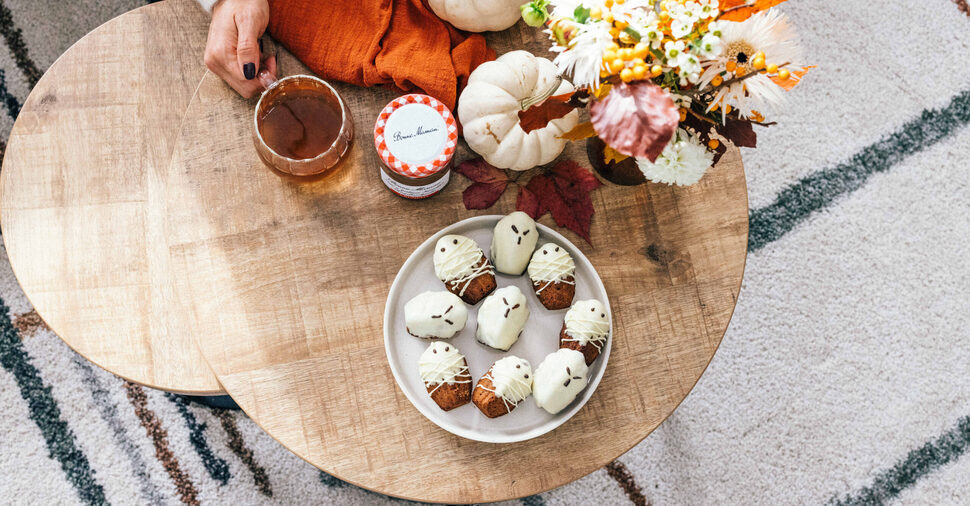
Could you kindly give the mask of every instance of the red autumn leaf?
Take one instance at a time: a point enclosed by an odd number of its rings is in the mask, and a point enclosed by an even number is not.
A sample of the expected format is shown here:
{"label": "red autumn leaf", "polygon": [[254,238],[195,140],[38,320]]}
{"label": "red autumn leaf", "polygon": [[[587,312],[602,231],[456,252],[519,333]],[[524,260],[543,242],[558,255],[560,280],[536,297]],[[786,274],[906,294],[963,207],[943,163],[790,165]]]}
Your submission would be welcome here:
{"label": "red autumn leaf", "polygon": [[679,122],[679,112],[668,92],[651,81],[645,80],[631,84],[621,83],[614,86],[611,92],[601,100],[595,101],[590,105],[590,117],[598,136],[608,145],[623,154],[655,161],[673,136]]}
{"label": "red autumn leaf", "polygon": [[552,169],[552,174],[565,182],[574,183],[578,185],[582,191],[588,193],[603,185],[589,170],[584,168],[574,161],[570,160],[563,160]]}
{"label": "red autumn leaf", "polygon": [[516,210],[524,212],[534,219],[538,219],[540,216],[540,205],[539,200],[535,193],[534,193],[524,186],[520,188],[516,203]]}
{"label": "red autumn leaf", "polygon": [[467,209],[486,209],[492,206],[501,196],[507,187],[508,181],[501,181],[503,182],[487,183],[475,182],[466,188],[462,194],[464,204]]}
{"label": "red autumn leaf", "polygon": [[526,133],[539,129],[544,128],[552,121],[556,119],[562,118],[578,106],[571,100],[574,94],[573,92],[560,95],[552,96],[540,104],[518,111],[520,126]]}
{"label": "red autumn leaf", "polygon": [[462,197],[466,209],[486,209],[490,207],[501,197],[509,182],[507,174],[503,171],[490,165],[481,158],[464,161],[454,169],[475,182],[463,191]]}
{"label": "red autumn leaf", "polygon": [[482,157],[467,160],[458,165],[455,170],[467,177],[473,181],[483,183],[487,183],[508,182],[508,176],[504,171],[493,166],[486,162]]}
{"label": "red autumn leaf", "polygon": [[602,184],[591,173],[572,161],[563,161],[556,165],[549,174],[540,174],[533,177],[524,189],[538,197],[538,217],[549,211],[557,225],[570,229],[584,239],[591,244],[590,233],[591,223],[594,210],[589,192]]}

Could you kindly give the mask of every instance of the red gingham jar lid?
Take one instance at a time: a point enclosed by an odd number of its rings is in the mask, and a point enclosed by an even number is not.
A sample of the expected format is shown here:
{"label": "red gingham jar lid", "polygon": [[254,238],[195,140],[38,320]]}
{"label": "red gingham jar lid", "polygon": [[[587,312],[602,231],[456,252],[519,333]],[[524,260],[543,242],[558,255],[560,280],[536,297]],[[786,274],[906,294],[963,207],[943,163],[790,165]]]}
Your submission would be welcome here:
{"label": "red gingham jar lid", "polygon": [[454,153],[457,143],[457,124],[449,108],[434,98],[423,94],[409,94],[394,99],[381,111],[375,124],[374,133],[375,146],[379,156],[387,167],[400,175],[417,178],[429,176],[437,172],[447,165]]}

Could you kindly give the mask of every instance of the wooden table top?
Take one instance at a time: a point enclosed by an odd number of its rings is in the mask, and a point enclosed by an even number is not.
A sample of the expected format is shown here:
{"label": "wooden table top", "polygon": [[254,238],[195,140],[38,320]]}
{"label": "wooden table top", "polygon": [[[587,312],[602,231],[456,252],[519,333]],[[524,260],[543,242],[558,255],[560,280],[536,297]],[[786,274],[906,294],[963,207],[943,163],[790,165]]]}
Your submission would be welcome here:
{"label": "wooden table top", "polygon": [[152,387],[192,394],[215,394],[222,390],[189,334],[181,306],[174,303],[165,232],[165,176],[183,113],[205,71],[202,60],[209,18],[192,0],[173,0],[142,7],[111,20],[81,39],[53,64],[30,94],[11,132],[0,178],[3,239],[14,271],[26,295],[47,324],[73,349],[102,367],[129,380]]}
{"label": "wooden table top", "polygon": [[[733,312],[744,269],[748,228],[746,187],[739,151],[733,147],[699,184],[686,188],[652,184],[635,187],[606,186],[594,191],[593,247],[567,230],[559,230],[583,250],[598,271],[610,295],[614,316],[613,350],[603,380],[587,405],[559,429],[533,440],[511,444],[490,444],[461,439],[428,422],[397,388],[385,356],[382,334],[383,310],[391,282],[410,252],[430,235],[449,224],[474,215],[507,213],[514,209],[515,192],[509,192],[490,211],[465,211],[460,194],[468,182],[457,174],[442,195],[417,203],[396,197],[382,185],[370,131],[379,109],[400,92],[336,85],[354,114],[358,135],[348,158],[340,169],[317,183],[286,183],[260,164],[251,142],[252,101],[242,100],[214,76],[206,75],[188,109],[167,175],[166,235],[170,241],[172,277],[202,351],[229,395],[266,431],[299,456],[343,480],[385,494],[428,501],[457,502],[493,501],[537,493],[569,482],[602,467],[642,440],[682,402],[714,355]],[[539,31],[520,27],[488,37],[499,53],[515,48],[544,49],[547,43]],[[588,166],[582,143],[573,143],[565,155]],[[305,71],[294,59],[282,57],[282,75]],[[540,222],[555,227],[548,215]],[[471,156],[462,148],[458,160]]]}

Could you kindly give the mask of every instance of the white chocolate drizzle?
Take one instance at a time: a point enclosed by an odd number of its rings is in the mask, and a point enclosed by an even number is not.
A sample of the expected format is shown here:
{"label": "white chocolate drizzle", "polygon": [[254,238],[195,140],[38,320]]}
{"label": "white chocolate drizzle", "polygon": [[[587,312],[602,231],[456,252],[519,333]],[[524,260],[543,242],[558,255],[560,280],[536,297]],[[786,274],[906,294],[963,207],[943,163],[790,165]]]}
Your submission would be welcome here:
{"label": "white chocolate drizzle", "polygon": [[528,267],[528,274],[533,283],[545,283],[535,291],[537,295],[550,285],[556,283],[575,284],[575,280],[565,280],[569,277],[572,277],[575,271],[575,263],[565,248],[553,243],[545,243],[534,253]]}
{"label": "white chocolate drizzle", "polygon": [[435,272],[438,278],[453,288],[461,286],[458,296],[463,296],[468,286],[472,280],[485,273],[495,274],[492,266],[476,243],[468,237],[457,235],[445,235],[437,241],[433,258]]}
{"label": "white chocolate drizzle", "polygon": [[577,342],[582,346],[591,344],[601,351],[604,344],[609,334],[610,324],[609,316],[603,304],[597,300],[592,299],[575,302],[565,315],[566,336],[563,341]]}
{"label": "white chocolate drizzle", "polygon": [[528,361],[515,356],[510,355],[495,362],[490,369],[483,377],[489,379],[493,385],[491,389],[484,387],[480,382],[476,387],[494,394],[503,401],[506,412],[510,412],[520,402],[530,395],[532,391],[532,369]]}
{"label": "white chocolate drizzle", "polygon": [[[458,384],[471,383],[471,379],[465,358],[453,344],[438,341],[430,344],[428,348],[423,352],[419,360],[419,373],[426,387],[436,385],[428,394],[433,393],[444,384]],[[468,379],[457,379],[462,376]]]}

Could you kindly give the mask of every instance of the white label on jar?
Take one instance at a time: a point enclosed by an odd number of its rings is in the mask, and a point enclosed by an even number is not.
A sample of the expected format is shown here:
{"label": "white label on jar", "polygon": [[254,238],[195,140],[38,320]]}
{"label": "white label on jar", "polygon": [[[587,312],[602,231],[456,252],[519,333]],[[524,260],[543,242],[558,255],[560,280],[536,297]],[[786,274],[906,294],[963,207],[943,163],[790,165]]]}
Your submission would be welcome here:
{"label": "white label on jar", "polygon": [[436,193],[445,187],[449,181],[450,177],[450,170],[442,177],[436,181],[423,186],[408,186],[393,179],[381,168],[379,171],[383,182],[389,189],[401,196],[406,198],[417,199],[424,198]]}
{"label": "white label on jar", "polygon": [[400,107],[392,113],[388,119],[384,128],[384,139],[390,153],[399,160],[411,166],[423,165],[430,162],[443,153],[448,139],[447,126],[440,112],[428,105],[417,103],[411,103]]}

